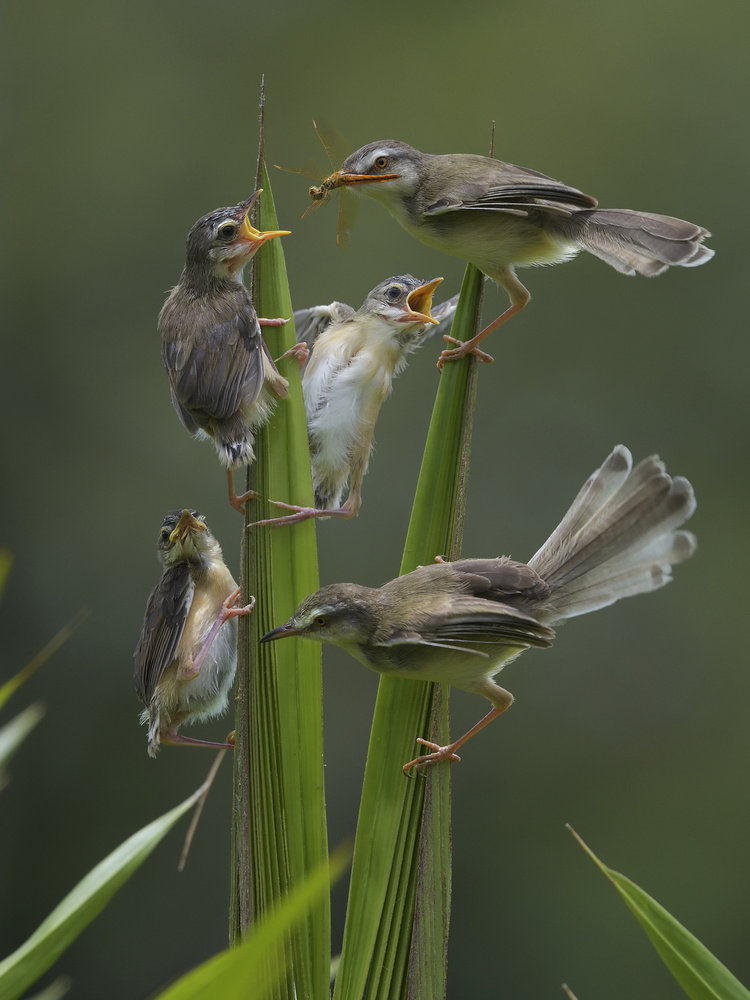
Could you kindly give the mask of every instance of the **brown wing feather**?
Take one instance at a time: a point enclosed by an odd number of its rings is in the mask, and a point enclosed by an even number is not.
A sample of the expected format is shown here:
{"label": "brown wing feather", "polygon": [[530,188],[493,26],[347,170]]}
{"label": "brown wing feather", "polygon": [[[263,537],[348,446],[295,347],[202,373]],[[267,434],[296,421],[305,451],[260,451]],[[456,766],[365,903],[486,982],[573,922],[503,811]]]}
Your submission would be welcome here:
{"label": "brown wing feather", "polygon": [[165,571],[160,582],[150,595],[147,603],[142,630],[134,655],[134,683],[137,695],[146,704],[150,703],[157,683],[167,666],[174,660],[192,602],[195,588],[187,563],[181,563]]}

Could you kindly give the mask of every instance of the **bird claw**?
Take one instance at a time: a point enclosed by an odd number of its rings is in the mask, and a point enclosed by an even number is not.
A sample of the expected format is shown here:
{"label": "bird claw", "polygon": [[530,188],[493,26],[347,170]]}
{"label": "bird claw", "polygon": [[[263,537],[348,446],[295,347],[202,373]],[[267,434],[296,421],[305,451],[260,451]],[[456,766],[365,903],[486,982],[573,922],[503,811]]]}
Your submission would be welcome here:
{"label": "bird claw", "polygon": [[293,505],[279,501],[269,501],[274,505],[292,511],[293,513],[282,517],[266,519],[255,522],[250,526],[268,526],[272,529],[304,522],[307,520],[319,517],[338,517],[351,518],[355,514],[345,506],[341,508],[323,509]]}
{"label": "bird claw", "polygon": [[289,319],[279,318],[262,318],[258,317],[258,322],[260,326],[281,327],[290,321]]}
{"label": "bird claw", "polygon": [[327,513],[310,507],[303,507],[278,501],[270,501],[273,505],[287,509],[294,513],[281,517],[265,519],[254,522],[249,526],[269,526],[273,528],[300,523],[320,515]]}
{"label": "bird claw", "polygon": [[494,357],[478,349],[474,340],[465,341],[461,341],[449,335],[444,335],[444,339],[459,346],[453,349],[443,351],[440,356],[437,363],[438,370],[442,372],[444,364],[448,361],[458,360],[468,354],[475,355],[482,363],[494,363]]}
{"label": "bird claw", "polygon": [[443,746],[421,738],[417,738],[417,742],[422,745],[431,749],[433,753],[422,755],[402,766],[405,775],[409,775],[411,768],[416,766],[417,773],[423,774],[422,769],[428,765],[440,762],[444,760],[455,761],[460,761],[460,756],[453,752],[453,748],[454,744]]}
{"label": "bird claw", "polygon": [[253,596],[250,603],[241,607],[234,607],[235,603],[239,597],[241,588],[238,587],[226,598],[222,605],[222,610],[219,616],[221,620],[221,624],[232,618],[248,615],[253,611],[256,601]]}
{"label": "bird claw", "polygon": [[276,360],[274,363],[277,364],[283,360],[292,357],[296,357],[299,364],[300,370],[303,368],[311,353],[305,342],[299,342],[294,345]]}

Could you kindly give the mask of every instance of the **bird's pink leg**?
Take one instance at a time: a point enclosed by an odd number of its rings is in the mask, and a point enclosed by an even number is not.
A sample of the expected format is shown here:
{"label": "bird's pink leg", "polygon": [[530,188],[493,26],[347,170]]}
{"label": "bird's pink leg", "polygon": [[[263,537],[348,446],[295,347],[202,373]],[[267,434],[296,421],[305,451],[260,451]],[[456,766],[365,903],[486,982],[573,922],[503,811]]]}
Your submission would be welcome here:
{"label": "bird's pink leg", "polygon": [[261,327],[266,326],[275,327],[279,327],[284,325],[290,321],[289,319],[279,318],[264,318],[258,317],[258,322]]}
{"label": "bird's pink leg", "polygon": [[303,368],[311,353],[307,346],[306,342],[298,342],[288,350],[273,363],[277,364],[284,359],[291,357],[296,357],[298,361],[300,370]]}
{"label": "bird's pink leg", "polygon": [[164,745],[172,745],[179,746],[183,745],[234,750],[234,745],[233,733],[228,738],[228,742],[224,743],[206,741],[188,737],[172,731],[160,732],[159,742]]}
{"label": "bird's pink leg", "polygon": [[[255,598],[253,597],[250,604],[239,608],[233,607],[240,593],[240,588],[236,588],[223,602],[221,612],[212,626],[201,648],[189,666],[181,666],[177,672],[177,679],[182,680],[191,680],[199,674],[203,661],[221,626],[229,619],[250,614],[255,606]],[[180,737],[181,740],[186,738]]]}
{"label": "bird's pink leg", "polygon": [[346,503],[342,508],[326,509],[299,506],[276,501],[269,501],[276,506],[290,510],[294,513],[282,517],[266,519],[255,522],[251,526],[270,526],[271,529],[301,523],[307,520],[318,517],[337,517],[350,518],[355,516],[356,512],[349,508]]}

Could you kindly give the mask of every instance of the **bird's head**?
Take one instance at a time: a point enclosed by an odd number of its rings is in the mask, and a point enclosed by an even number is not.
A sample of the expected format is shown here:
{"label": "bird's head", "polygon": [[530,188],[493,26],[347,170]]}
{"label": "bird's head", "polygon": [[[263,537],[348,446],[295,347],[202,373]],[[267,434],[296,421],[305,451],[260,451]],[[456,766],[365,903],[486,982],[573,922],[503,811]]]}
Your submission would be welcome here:
{"label": "bird's head", "polygon": [[354,584],[337,584],[322,588],[302,601],[287,623],[272,630],[261,638],[261,642],[274,641],[286,637],[297,636],[338,645],[357,655],[357,651],[371,641],[378,626],[378,591]]}
{"label": "bird's head", "polygon": [[382,140],[365,146],[348,156],[338,172],[329,179],[329,188],[351,186],[363,193],[387,202],[404,195],[412,194],[420,185],[422,173],[427,156],[405,143],[395,140]]}
{"label": "bird's head", "polygon": [[406,324],[433,325],[439,323],[431,314],[432,298],[436,289],[443,279],[439,277],[428,282],[424,282],[409,275],[404,275],[390,278],[382,282],[371,291],[360,310],[360,314],[379,315],[391,325]]}
{"label": "bird's head", "polygon": [[250,221],[250,210],[261,192],[260,188],[245,201],[234,207],[218,209],[197,221],[188,234],[186,249],[186,266],[209,271],[214,277],[240,280],[245,266],[261,246],[270,239],[289,234],[289,231],[260,231],[254,228]]}
{"label": "bird's head", "polygon": [[201,563],[220,552],[218,543],[205,522],[205,516],[196,510],[180,509],[168,513],[163,522],[157,543],[157,552],[166,569],[183,562]]}

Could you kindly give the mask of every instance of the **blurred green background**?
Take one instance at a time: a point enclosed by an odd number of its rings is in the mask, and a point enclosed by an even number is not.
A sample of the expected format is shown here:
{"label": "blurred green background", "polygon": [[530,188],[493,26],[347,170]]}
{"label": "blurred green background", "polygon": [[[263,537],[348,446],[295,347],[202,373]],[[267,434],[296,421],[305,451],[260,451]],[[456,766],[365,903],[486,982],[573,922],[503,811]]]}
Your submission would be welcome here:
{"label": "blurred green background", "polygon": [[[540,170],[597,196],[603,206],[638,208],[687,218],[712,229],[717,258],[698,270],[677,269],[656,280],[626,279],[593,257],[523,275],[535,300],[490,342],[495,364],[481,369],[464,555],[530,557],[559,519],[586,475],[621,441],[639,458],[656,451],[697,489],[699,552],[667,589],[569,623],[552,651],[531,651],[502,676],[518,700],[512,711],[472,743],[453,773],[455,874],[449,997],[555,997],[566,980],[580,998],[681,997],[639,928],[563,827],[568,821],[606,861],[648,889],[747,983],[750,979],[750,860],[747,843],[748,674],[744,635],[747,607],[747,212],[737,201],[749,173],[747,41],[750,13],[746,1],[635,0],[627,5],[591,2],[391,3],[346,8],[286,2],[12,2],[2,11],[4,145],[8,179],[3,186],[2,507],[0,539],[16,556],[0,615],[5,679],[84,605],[93,615],[11,706],[44,700],[48,715],[15,760],[0,819],[0,937],[3,954],[22,941],[72,885],[123,838],[193,790],[209,768],[211,755],[170,749],[149,761],[131,682],[131,659],[148,593],[159,577],[154,544],[165,511],[188,504],[204,510],[237,574],[241,529],[212,448],[190,441],[171,409],[155,326],[164,295],[180,276],[186,232],[201,214],[247,197],[253,188],[260,76],[266,74],[268,160],[293,167],[324,157],[311,124],[315,116],[334,123],[354,147],[379,138],[399,138],[430,152],[486,152],[494,118],[497,157]],[[230,769],[226,764],[207,806],[186,873],[176,874],[181,838],[172,835],[57,965],[73,977],[73,997],[138,999],[224,946],[228,933]],[[359,519],[318,524],[322,583],[349,580],[378,585],[396,574],[438,374],[434,341],[416,355],[382,412]],[[365,202],[348,253],[337,252],[332,204],[302,221],[309,182],[291,173],[272,172],[295,308],[338,298],[358,306],[370,288],[391,274],[443,275],[445,297],[458,289],[464,264],[413,242],[377,204]],[[327,793],[332,844],[353,833],[377,677],[337,651],[326,650],[325,667]],[[459,733],[486,711],[478,698],[459,693],[453,697],[452,731]],[[345,888],[335,893],[334,939],[340,941]],[[488,319],[506,304],[494,288],[485,299]],[[194,733],[221,737],[232,724],[228,718]]]}

